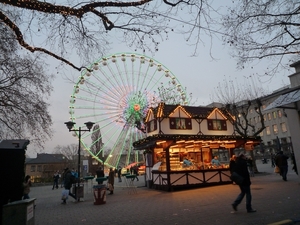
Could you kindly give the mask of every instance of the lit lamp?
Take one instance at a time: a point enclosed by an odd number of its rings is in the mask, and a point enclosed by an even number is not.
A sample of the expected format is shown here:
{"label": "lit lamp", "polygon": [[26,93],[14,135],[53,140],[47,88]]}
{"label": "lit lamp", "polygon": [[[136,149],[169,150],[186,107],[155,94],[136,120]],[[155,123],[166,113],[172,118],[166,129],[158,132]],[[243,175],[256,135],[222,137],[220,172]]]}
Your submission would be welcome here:
{"label": "lit lamp", "polygon": [[[78,180],[78,184],[77,185],[79,189],[80,185],[80,158],[81,142],[81,131],[90,131],[92,128],[94,124],[93,122],[89,122],[83,123],[86,125],[87,129],[81,129],[81,127],[78,128],[80,129],[73,129],[73,126],[77,123],[70,121],[64,123],[66,124],[66,125],[69,130],[69,132],[74,131],[78,131],[79,144],[78,149]],[[76,184],[75,186],[75,192],[76,198],[79,202],[79,198],[77,198],[77,193]]]}

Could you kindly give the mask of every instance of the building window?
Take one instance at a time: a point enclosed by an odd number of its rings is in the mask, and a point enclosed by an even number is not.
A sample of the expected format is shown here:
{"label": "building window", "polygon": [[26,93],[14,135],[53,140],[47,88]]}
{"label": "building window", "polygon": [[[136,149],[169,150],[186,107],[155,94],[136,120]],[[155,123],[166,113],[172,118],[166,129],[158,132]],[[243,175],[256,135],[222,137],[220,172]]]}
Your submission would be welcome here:
{"label": "building window", "polygon": [[272,112],[273,116],[273,119],[276,119],[277,117],[277,112],[275,111]]}
{"label": "building window", "polygon": [[154,119],[150,121],[147,123],[147,130],[148,132],[152,132],[156,130],[157,130],[157,124],[156,119]]}
{"label": "building window", "polygon": [[282,132],[287,132],[286,124],[284,122],[280,124]]}
{"label": "building window", "polygon": [[278,110],[277,113],[279,118],[283,117],[282,116],[282,114],[281,110]]}
{"label": "building window", "polygon": [[264,131],[260,132],[260,135],[259,133],[260,137],[263,137],[263,132]]}
{"label": "building window", "polygon": [[266,135],[270,135],[271,134],[270,131],[270,127],[268,125],[266,128]]}
{"label": "building window", "polygon": [[190,118],[169,118],[170,124],[170,129],[176,129],[181,130],[192,129],[192,125],[191,120]]}
{"label": "building window", "polygon": [[227,130],[226,120],[210,119],[207,120],[208,124],[208,130]]}
{"label": "building window", "polygon": [[278,129],[277,124],[274,124],[273,126],[273,130],[274,134],[277,134],[278,133]]}
{"label": "building window", "polygon": [[271,117],[271,113],[268,113],[267,116],[268,116],[268,120],[269,120],[273,119]]}
{"label": "building window", "polygon": [[42,165],[38,165],[37,168],[37,172],[42,172]]}
{"label": "building window", "polygon": [[267,120],[266,114],[263,115],[264,121],[268,121]]}
{"label": "building window", "polygon": [[281,144],[287,144],[287,139],[285,138],[281,138]]}
{"label": "building window", "polygon": [[35,172],[36,170],[36,166],[34,165],[32,165],[30,170],[31,172]]}

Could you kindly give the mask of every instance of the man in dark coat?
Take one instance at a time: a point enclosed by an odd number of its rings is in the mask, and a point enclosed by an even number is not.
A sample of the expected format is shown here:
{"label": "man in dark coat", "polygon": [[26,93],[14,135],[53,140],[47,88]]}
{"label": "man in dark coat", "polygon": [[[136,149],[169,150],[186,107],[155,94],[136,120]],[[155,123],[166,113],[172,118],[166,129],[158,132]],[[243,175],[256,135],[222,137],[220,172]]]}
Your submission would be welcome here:
{"label": "man in dark coat", "polygon": [[59,171],[56,171],[54,175],[53,176],[53,186],[52,190],[54,190],[54,188],[58,189],[58,185],[59,175]]}
{"label": "man in dark coat", "polygon": [[119,166],[117,171],[118,177],[119,182],[122,182],[121,175],[122,170],[121,166]]}
{"label": "man in dark coat", "polygon": [[235,211],[237,211],[237,206],[240,204],[246,194],[246,208],[248,213],[252,213],[257,211],[256,210],[252,208],[251,202],[252,198],[250,188],[251,183],[249,174],[247,166],[247,162],[246,157],[245,155],[241,153],[237,158],[236,161],[233,171],[235,172],[244,178],[243,181],[239,186],[241,192],[237,197],[235,201],[233,202],[232,206]]}
{"label": "man in dark coat", "polygon": [[[69,190],[69,195],[72,197],[76,200],[77,200],[75,195],[70,192],[70,190],[72,186],[72,175],[71,171],[67,168],[66,167],[64,174],[64,184],[65,190]],[[63,199],[63,200],[62,204],[66,204],[66,199]]]}
{"label": "man in dark coat", "polygon": [[283,180],[286,181],[287,181],[288,164],[287,160],[288,158],[289,157],[285,155],[284,156],[283,151],[281,151],[276,155],[275,159],[275,163],[277,167],[278,166],[280,170],[280,175],[281,175]]}
{"label": "man in dark coat", "polygon": [[[102,167],[103,166],[99,166],[99,167],[96,171],[97,178],[104,177],[105,176],[104,171]],[[98,184],[102,184],[104,182],[102,181],[98,181]]]}

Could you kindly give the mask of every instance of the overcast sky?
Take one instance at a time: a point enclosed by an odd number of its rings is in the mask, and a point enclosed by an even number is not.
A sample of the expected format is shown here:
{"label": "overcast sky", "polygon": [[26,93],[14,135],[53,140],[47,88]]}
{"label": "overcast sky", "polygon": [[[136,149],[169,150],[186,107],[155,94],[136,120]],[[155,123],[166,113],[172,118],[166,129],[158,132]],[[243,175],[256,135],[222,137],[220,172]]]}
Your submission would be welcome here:
{"label": "overcast sky", "polygon": [[[166,67],[173,72],[182,85],[187,88],[187,92],[191,92],[194,100],[197,99],[197,105],[206,105],[216,100],[211,98],[219,82],[223,82],[224,78],[238,81],[239,83],[244,85],[249,76],[257,73],[262,74],[267,68],[268,64],[263,61],[255,65],[251,65],[243,70],[236,70],[236,61],[229,56],[229,48],[225,47],[218,38],[213,38],[212,50],[210,44],[210,39],[203,36],[203,44],[198,47],[198,56],[190,57],[194,51],[194,46],[188,46],[183,37],[178,34],[170,36],[169,40],[164,42],[160,45],[159,50],[155,55],[149,54],[145,54],[160,62]],[[54,84],[54,89],[50,101],[51,106],[50,111],[54,122],[53,126],[54,132],[53,139],[46,143],[44,152],[48,153],[52,153],[55,146],[60,145],[66,146],[72,144],[77,144],[79,141],[70,134],[65,126],[64,122],[69,121],[69,115],[68,110],[70,98],[74,86],[63,78],[62,74],[58,74]],[[268,91],[272,91],[289,84],[288,76],[294,72],[292,69],[291,71],[283,71],[271,79],[267,77],[254,78],[258,85]],[[127,48],[125,44],[120,43],[116,40],[113,40],[112,49],[107,55],[124,52],[134,52],[134,49]],[[41,152],[33,146],[29,145],[27,152],[31,157],[36,157],[36,152]],[[66,74],[70,77],[79,77],[81,73],[70,68]],[[53,70],[58,63],[53,59],[49,60],[50,66],[50,70]],[[95,55],[94,57],[96,61],[100,56]],[[213,59],[210,54],[210,49],[212,53]],[[141,54],[143,52],[136,52]]]}

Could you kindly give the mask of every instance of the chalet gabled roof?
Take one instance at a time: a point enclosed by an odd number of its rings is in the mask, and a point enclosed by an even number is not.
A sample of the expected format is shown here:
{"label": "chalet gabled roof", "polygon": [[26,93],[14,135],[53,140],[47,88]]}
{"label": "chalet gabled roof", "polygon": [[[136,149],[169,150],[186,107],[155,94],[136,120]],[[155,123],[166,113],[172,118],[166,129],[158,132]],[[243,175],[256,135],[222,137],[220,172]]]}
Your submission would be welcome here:
{"label": "chalet gabled roof", "polygon": [[[203,119],[207,118],[210,114],[216,107],[196,106],[187,106],[181,105],[181,106],[188,114],[192,116],[192,118],[203,118]],[[155,117],[161,117],[165,118],[170,116],[169,115],[180,105],[169,105],[164,103],[160,103],[158,106],[158,107],[152,109]],[[222,112],[224,111],[223,109],[219,109],[225,116],[229,116],[228,112]]]}
{"label": "chalet gabled roof", "polygon": [[207,118],[210,113],[216,108],[214,107],[197,106],[183,106],[186,110],[188,112],[192,115],[192,118]]}
{"label": "chalet gabled roof", "polygon": [[66,157],[62,154],[53,154],[44,153],[40,154],[37,154],[37,158],[32,158],[32,159],[27,161],[26,164],[42,164],[57,163],[61,163],[66,161]]}

